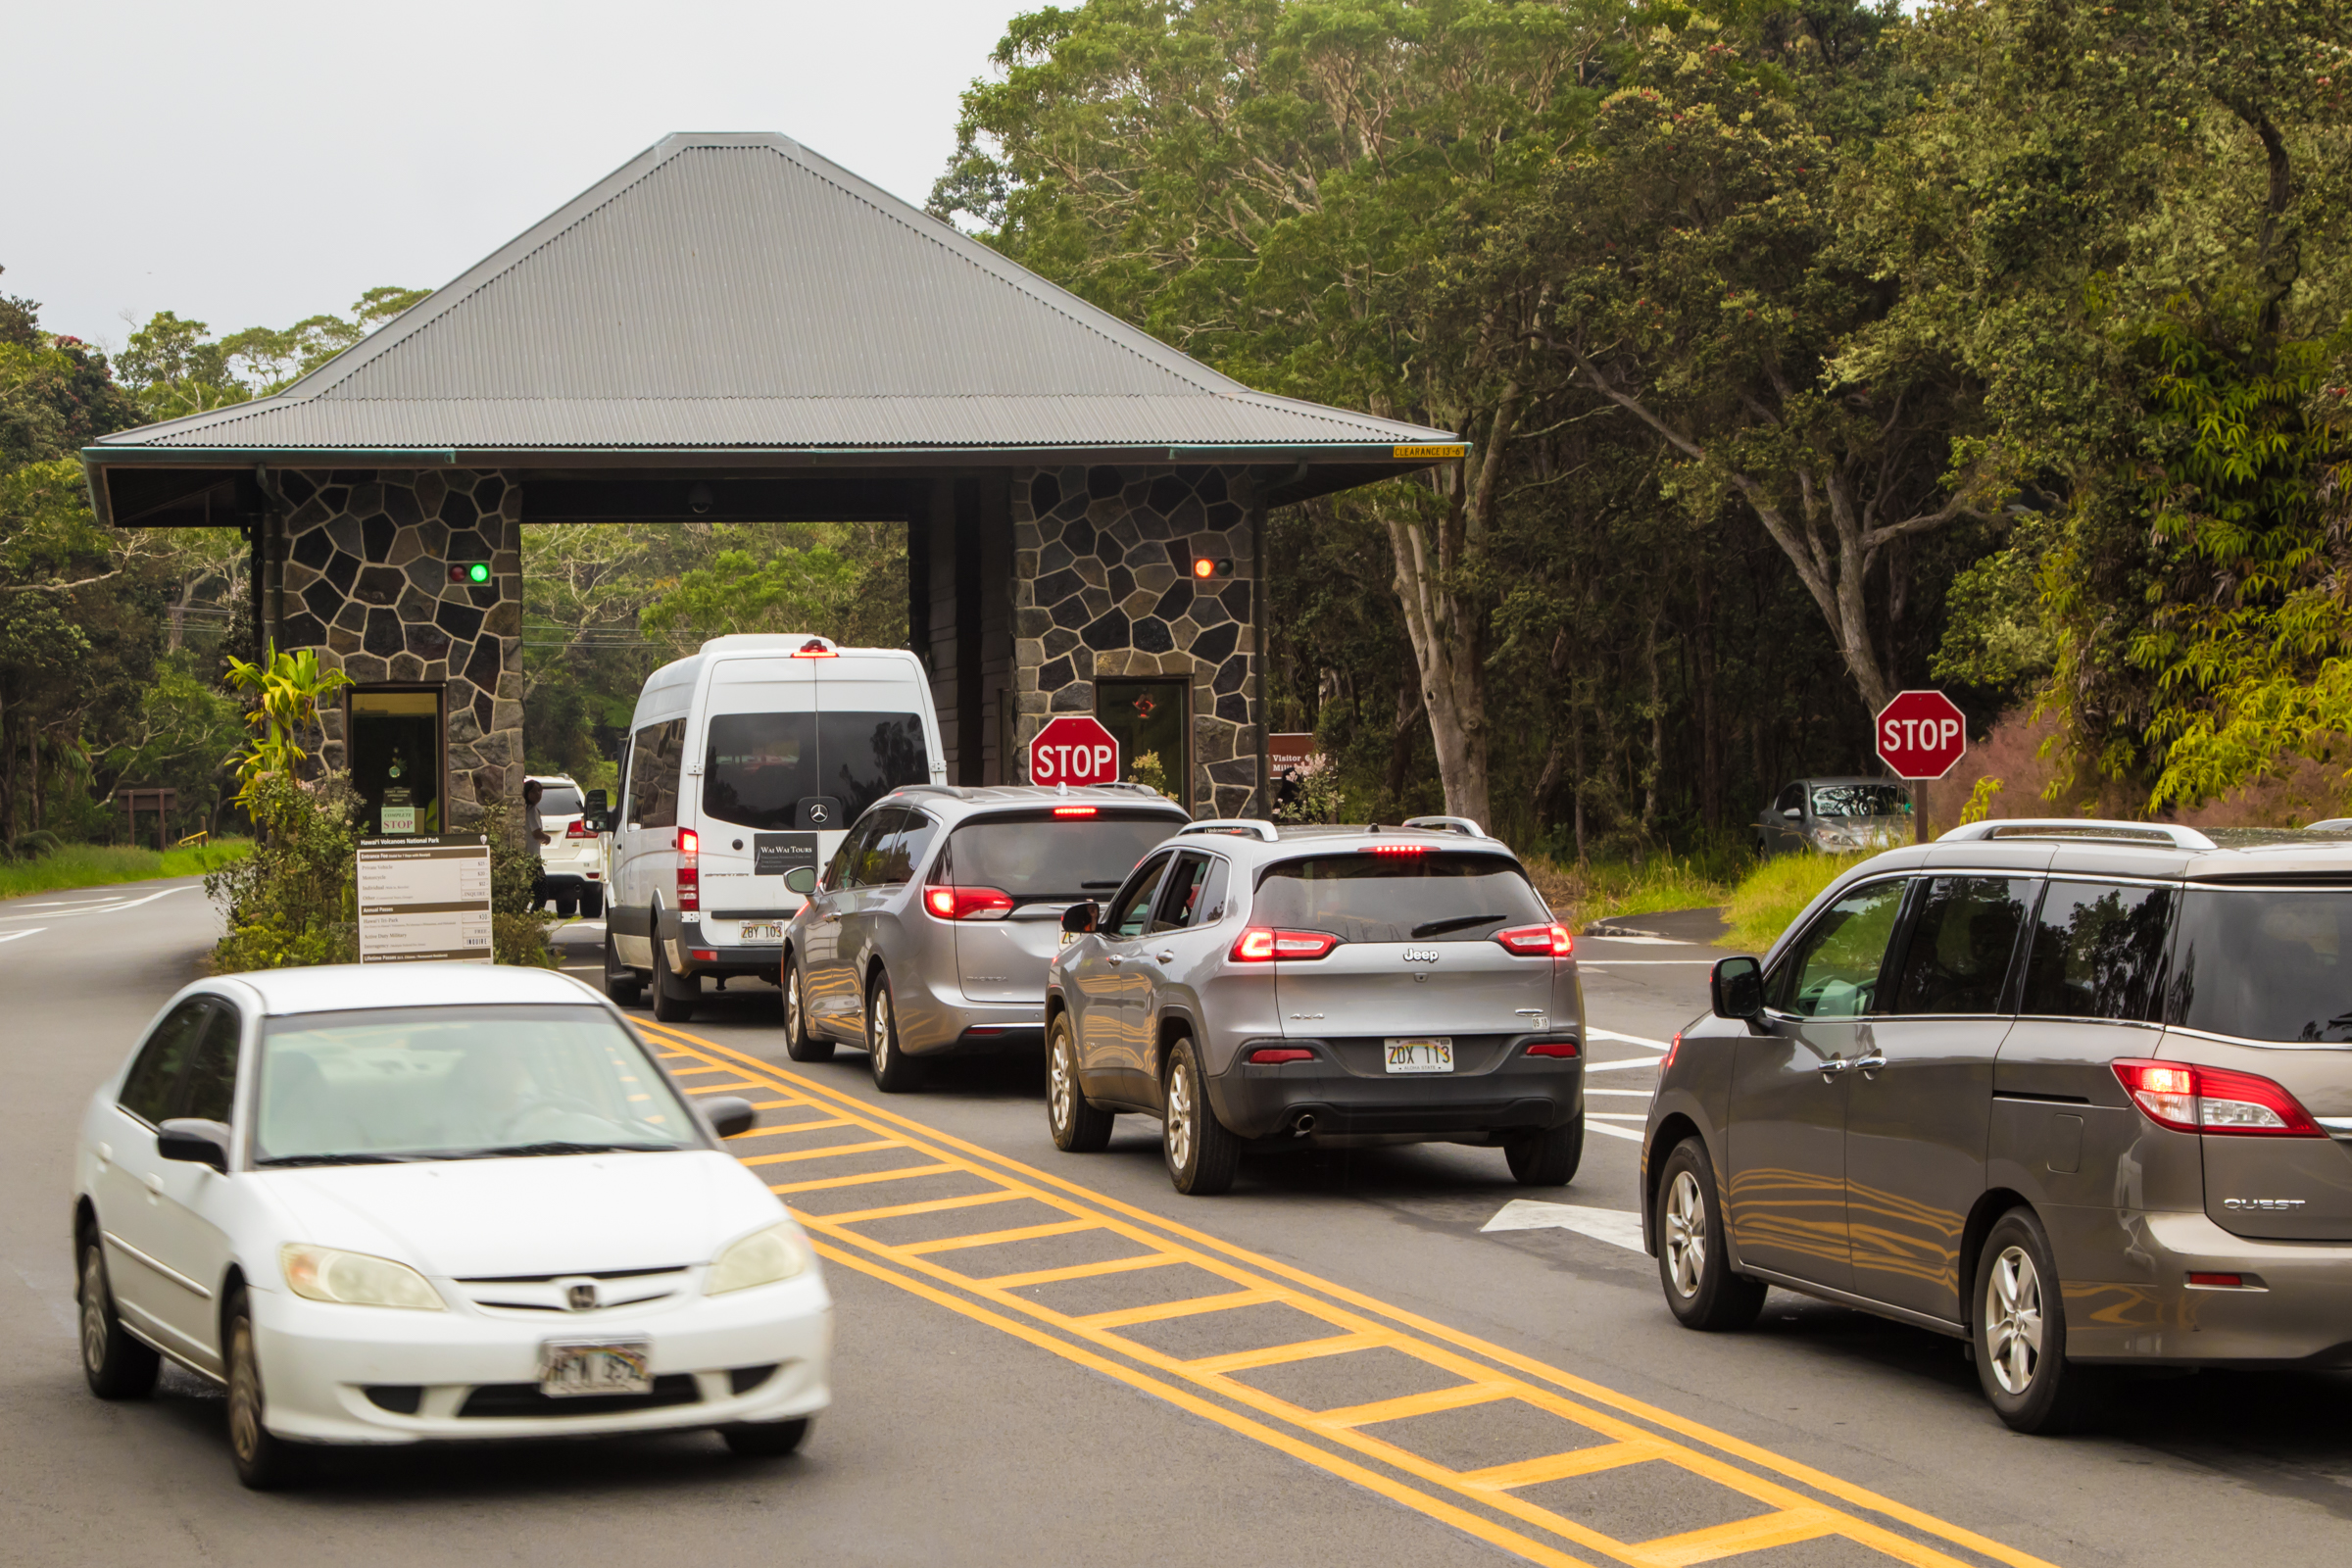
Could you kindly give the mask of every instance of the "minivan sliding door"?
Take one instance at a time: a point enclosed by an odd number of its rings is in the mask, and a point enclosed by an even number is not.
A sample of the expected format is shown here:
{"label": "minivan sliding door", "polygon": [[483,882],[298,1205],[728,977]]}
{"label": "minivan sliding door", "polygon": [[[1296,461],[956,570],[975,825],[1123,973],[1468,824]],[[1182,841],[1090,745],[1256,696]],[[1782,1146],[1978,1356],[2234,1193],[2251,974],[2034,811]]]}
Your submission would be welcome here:
{"label": "minivan sliding door", "polygon": [[1960,1252],[1967,1216],[1984,1187],[1984,1153],[1996,1055],[2010,1025],[2003,999],[2035,889],[2031,879],[1994,876],[1940,876],[1918,879],[1892,987],[1890,1015],[1874,1020],[1847,1088],[1845,1153],[1848,1225],[1857,1294],[1950,1322],[1960,1322]]}

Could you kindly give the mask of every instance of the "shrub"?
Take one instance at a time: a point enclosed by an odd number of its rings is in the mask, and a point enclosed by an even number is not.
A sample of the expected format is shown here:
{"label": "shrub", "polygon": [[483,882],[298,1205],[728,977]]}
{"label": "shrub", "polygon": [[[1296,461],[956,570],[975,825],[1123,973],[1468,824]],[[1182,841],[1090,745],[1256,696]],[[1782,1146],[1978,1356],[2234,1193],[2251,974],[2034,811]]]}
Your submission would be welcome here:
{"label": "shrub", "polygon": [[251,855],[206,876],[207,895],[223,906],[228,931],[215,949],[214,963],[219,972],[347,962],[357,959],[357,918],[353,869],[360,831],[360,801],[343,774],[333,774],[308,787],[282,773],[258,775],[251,783],[251,810],[262,840]]}

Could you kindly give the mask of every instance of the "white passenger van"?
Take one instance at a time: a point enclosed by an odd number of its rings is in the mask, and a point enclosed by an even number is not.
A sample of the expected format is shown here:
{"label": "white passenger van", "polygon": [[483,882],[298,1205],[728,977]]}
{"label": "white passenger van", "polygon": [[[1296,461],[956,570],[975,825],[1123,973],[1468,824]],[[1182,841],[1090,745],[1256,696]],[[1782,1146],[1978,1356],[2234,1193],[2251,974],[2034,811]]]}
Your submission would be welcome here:
{"label": "white passenger van", "polygon": [[706,642],[697,654],[661,667],[649,678],[635,710],[612,837],[605,965],[607,991],[616,1003],[632,1004],[649,986],[657,1018],[682,1022],[693,1014],[702,975],[778,978],[783,926],[804,901],[784,886],[795,866],[821,867],[869,804],[901,785],[945,782],[945,761],[926,673],[913,654],[896,650],[837,648],[825,638],[803,635],[728,635]]}

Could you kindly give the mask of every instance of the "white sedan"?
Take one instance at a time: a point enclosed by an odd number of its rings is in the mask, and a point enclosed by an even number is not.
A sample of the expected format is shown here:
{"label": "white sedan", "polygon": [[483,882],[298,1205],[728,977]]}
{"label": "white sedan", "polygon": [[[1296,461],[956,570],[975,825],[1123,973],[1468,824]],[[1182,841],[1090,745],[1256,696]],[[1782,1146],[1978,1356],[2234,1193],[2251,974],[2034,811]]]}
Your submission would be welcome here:
{"label": "white sedan", "polygon": [[74,1240],[84,1375],[100,1398],[146,1396],[165,1356],[226,1388],[232,1459],[247,1486],[272,1486],[296,1472],[306,1444],[384,1444],[715,1428],[743,1454],[789,1453],[827,1402],[832,1305],[808,1241],[778,1200],[719,1143],[755,1120],[747,1102],[682,1098],[615,1009],[575,981],[548,972],[461,963],[293,969],[208,979],[177,995],[83,1114],[75,1163]]}

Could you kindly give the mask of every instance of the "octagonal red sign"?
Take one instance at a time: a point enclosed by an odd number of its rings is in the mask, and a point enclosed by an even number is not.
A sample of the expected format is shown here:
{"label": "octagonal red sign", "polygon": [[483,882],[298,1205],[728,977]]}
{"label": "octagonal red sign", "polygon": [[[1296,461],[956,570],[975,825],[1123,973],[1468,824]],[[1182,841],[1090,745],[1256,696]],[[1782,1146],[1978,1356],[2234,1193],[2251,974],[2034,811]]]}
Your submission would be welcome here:
{"label": "octagonal red sign", "polygon": [[1029,747],[1029,780],[1030,784],[1083,786],[1117,782],[1120,776],[1119,746],[1114,736],[1093,716],[1065,715],[1049,720]]}
{"label": "octagonal red sign", "polygon": [[1900,692],[1877,716],[1875,734],[1877,753],[1897,777],[1914,780],[1941,779],[1966,755],[1965,720],[1959,709],[1940,692],[1921,690]]}

